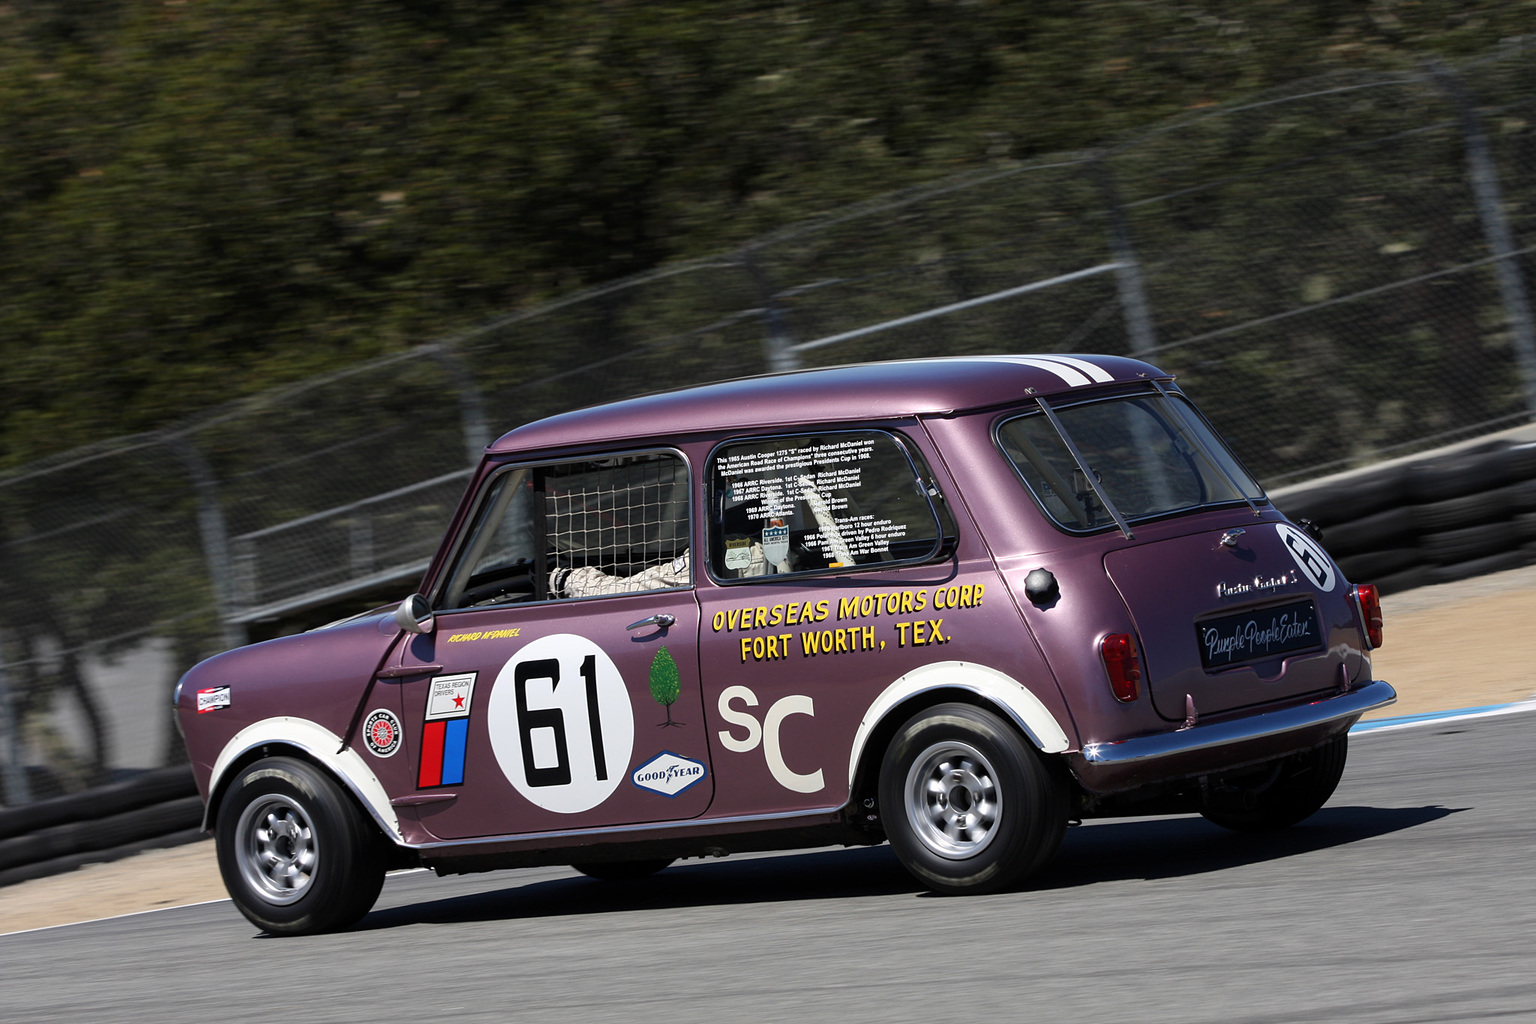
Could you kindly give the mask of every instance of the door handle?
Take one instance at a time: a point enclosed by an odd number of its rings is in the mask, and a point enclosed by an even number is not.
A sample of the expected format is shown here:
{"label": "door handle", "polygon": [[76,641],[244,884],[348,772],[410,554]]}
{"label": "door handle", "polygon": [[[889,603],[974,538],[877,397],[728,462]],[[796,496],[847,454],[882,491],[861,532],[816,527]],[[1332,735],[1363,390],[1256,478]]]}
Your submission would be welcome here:
{"label": "door handle", "polygon": [[653,626],[665,629],[674,625],[676,621],[675,616],[668,613],[658,613],[649,617],[630,624],[625,629],[631,631],[642,627]]}
{"label": "door handle", "polygon": [[443,665],[428,665],[400,666],[381,670],[375,674],[376,678],[383,679],[394,679],[420,675],[434,674],[443,671]]}

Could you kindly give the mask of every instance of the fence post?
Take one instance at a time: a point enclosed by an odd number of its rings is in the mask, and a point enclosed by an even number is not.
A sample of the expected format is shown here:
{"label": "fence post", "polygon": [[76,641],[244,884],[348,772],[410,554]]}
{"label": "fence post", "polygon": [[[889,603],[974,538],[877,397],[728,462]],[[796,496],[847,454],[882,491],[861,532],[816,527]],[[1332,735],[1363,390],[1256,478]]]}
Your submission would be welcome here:
{"label": "fence post", "polygon": [[480,393],[472,377],[468,372],[453,342],[443,342],[432,346],[432,355],[449,375],[458,397],[462,427],[469,466],[478,464],[491,438]]}
{"label": "fence post", "polygon": [[197,497],[199,534],[222,629],[222,640],[226,649],[243,646],[247,640],[244,626],[233,619],[238,606],[234,591],[233,561],[230,555],[229,540],[215,476],[207,461],[183,433],[166,432],[161,435],[162,442],[175,453],[190,477]]}
{"label": "fence post", "polygon": [[1456,107],[1462,128],[1469,178],[1484,235],[1493,256],[1499,292],[1511,329],[1516,358],[1522,380],[1527,412],[1536,418],[1536,330],[1504,207],[1501,189],[1485,132],[1473,98],[1456,73],[1447,65],[1433,61],[1428,64],[1429,77]]}
{"label": "fence post", "polygon": [[770,283],[757,258],[755,247],[749,246],[741,249],[741,258],[758,292],[762,306],[763,316],[768,332],[764,340],[764,358],[770,372],[783,372],[799,369],[802,365],[799,355],[792,350],[793,338],[788,329]]}
{"label": "fence post", "polygon": [[1133,355],[1146,358],[1157,348],[1150,307],[1146,297],[1138,259],[1131,241],[1128,225],[1113,177],[1103,153],[1094,153],[1089,162],[1090,170],[1099,188],[1105,204],[1108,226],[1108,241],[1112,257],[1117,264],[1116,278],[1120,301]]}
{"label": "fence post", "polygon": [[31,802],[31,797],[21,757],[21,744],[11,696],[6,658],[4,633],[0,631],[0,797],[7,806],[17,806]]}

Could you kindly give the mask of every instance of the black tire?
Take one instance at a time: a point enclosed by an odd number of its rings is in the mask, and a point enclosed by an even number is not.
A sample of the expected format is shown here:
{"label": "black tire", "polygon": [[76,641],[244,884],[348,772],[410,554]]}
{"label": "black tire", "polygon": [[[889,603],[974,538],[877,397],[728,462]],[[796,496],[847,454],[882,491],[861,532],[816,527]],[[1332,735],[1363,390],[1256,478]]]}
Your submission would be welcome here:
{"label": "black tire", "polygon": [[1321,542],[1328,553],[1337,560],[1378,550],[1413,545],[1416,529],[1411,508],[1404,506],[1328,527]]}
{"label": "black tire", "polygon": [[1052,770],[1014,728],[992,713],[967,704],[944,704],[925,710],[906,722],[892,739],[882,761],[879,782],[879,807],[886,835],[899,860],[915,878],[934,891],[946,894],[983,894],[1007,888],[1043,867],[1059,848],[1067,824],[1067,786],[1059,770]]}
{"label": "black tire", "polygon": [[1299,488],[1297,492],[1276,501],[1280,509],[1289,519],[1308,518],[1319,524],[1326,532],[1334,525],[1360,519],[1403,504],[1407,496],[1407,475],[1405,467],[1398,466],[1367,473],[1347,481]]}
{"label": "black tire", "polygon": [[1523,567],[1536,561],[1536,553],[1527,547],[1448,565],[1431,567],[1427,571],[1427,582],[1435,584],[1451,582]]}
{"label": "black tire", "polygon": [[385,868],[381,836],[354,801],[329,775],[307,762],[285,757],[272,757],[255,762],[240,773],[223,797],[216,824],[217,856],[223,880],[237,908],[256,926],[277,935],[307,934],[337,929],[355,923],[373,906],[382,886]]}
{"label": "black tire", "polygon": [[1493,489],[1438,502],[1407,507],[1418,534],[1434,534],[1475,527],[1508,519],[1512,510],[1512,497],[1507,490]]}
{"label": "black tire", "polygon": [[1536,479],[1521,482],[1506,489],[1506,493],[1511,510],[1516,513],[1536,511]]}
{"label": "black tire", "polygon": [[1420,547],[1427,561],[1435,565],[1450,566],[1508,552],[1513,547],[1518,547],[1519,539],[1513,524],[1505,521],[1427,535],[1421,538]]}
{"label": "black tire", "polygon": [[1367,552],[1337,559],[1338,568],[1348,580],[1357,581],[1395,574],[1422,566],[1426,560],[1425,555],[1416,548],[1395,548]]}
{"label": "black tire", "polygon": [[571,865],[578,872],[592,878],[605,881],[631,881],[650,876],[666,868],[674,862],[674,858],[626,861],[575,863]]}
{"label": "black tire", "polygon": [[1347,735],[1342,735],[1321,746],[1212,781],[1204,792],[1202,814],[1213,823],[1235,831],[1260,832],[1283,829],[1302,821],[1320,809],[1333,794],[1343,773],[1347,757]]}

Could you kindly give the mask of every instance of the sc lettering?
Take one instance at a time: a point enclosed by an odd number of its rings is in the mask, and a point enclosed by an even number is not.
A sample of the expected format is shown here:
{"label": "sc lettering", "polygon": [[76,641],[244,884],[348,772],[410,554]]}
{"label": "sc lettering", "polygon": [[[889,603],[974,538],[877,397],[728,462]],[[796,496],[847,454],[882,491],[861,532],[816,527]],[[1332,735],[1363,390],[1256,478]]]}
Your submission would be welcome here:
{"label": "sc lettering", "polygon": [[733,702],[739,701],[750,708],[759,705],[758,698],[750,688],[738,684],[723,689],[717,704],[719,715],[732,726],[745,730],[746,736],[740,739],[729,729],[717,733],[722,746],[733,752],[746,753],[762,745],[766,763],[774,779],[785,788],[797,793],[816,793],[824,788],[823,772],[819,768],[809,773],[798,773],[789,768],[782,755],[780,733],[786,719],[794,715],[814,716],[814,702],[809,695],[787,695],[770,706],[760,723],[752,713],[732,707]]}

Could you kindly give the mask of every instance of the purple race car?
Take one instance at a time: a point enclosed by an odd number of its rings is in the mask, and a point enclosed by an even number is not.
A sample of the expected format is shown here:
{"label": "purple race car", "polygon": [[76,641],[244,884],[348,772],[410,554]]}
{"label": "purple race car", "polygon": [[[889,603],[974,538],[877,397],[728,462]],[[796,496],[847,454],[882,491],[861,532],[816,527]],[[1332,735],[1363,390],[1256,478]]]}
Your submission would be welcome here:
{"label": "purple race car", "polygon": [[228,890],[249,920],[275,934],[343,927],[368,912],[387,868],[420,864],[448,874],[555,862],[603,879],[639,878],[684,857],[885,840],[916,878],[939,893],[984,893],[1013,885],[1051,859],[1071,819],[1188,811],[1243,831],[1285,827],[1313,813],[1331,796],[1345,765],[1347,728],[1396,697],[1370,670],[1382,623],[1375,588],[1350,585],[1309,531],[1286,520],[1164,371],[1127,357],[1046,355],[909,360],[767,376],[665,393],[564,414],[517,428],[488,447],[420,588],[399,607],[222,654],[189,671],[175,700]]}

